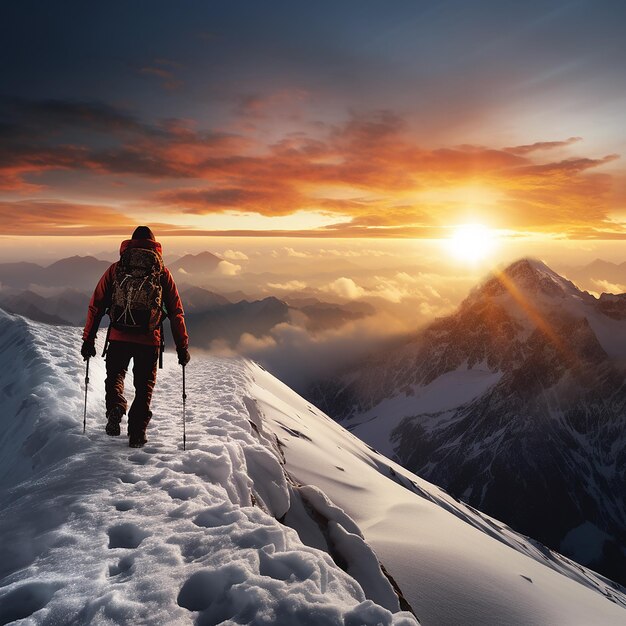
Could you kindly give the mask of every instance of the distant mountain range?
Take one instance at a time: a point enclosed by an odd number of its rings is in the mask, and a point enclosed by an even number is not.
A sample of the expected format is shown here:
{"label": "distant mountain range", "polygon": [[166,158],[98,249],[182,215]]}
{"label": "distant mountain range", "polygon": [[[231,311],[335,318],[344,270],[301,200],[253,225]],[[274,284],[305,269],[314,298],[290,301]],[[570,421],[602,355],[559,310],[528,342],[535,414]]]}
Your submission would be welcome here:
{"label": "distant mountain range", "polygon": [[369,444],[473,506],[503,520],[528,535],[623,584],[626,580],[626,381],[624,362],[626,355],[626,294],[592,297],[539,261],[521,259],[473,290],[453,315],[437,320],[396,350],[376,355],[311,390],[310,399]]}
{"label": "distant mountain range", "polygon": [[51,324],[68,325],[80,325],[84,322],[86,314],[86,308],[89,301],[89,296],[86,292],[70,289],[66,289],[57,294],[45,297],[29,290],[19,291],[5,290],[0,292],[0,307],[6,311],[24,316],[33,320]]}
{"label": "distant mountain range", "polygon": [[[25,262],[9,263],[0,263],[0,284],[4,287],[27,289],[32,286],[59,287],[71,287],[75,289],[81,289],[92,290],[98,280],[110,265],[109,261],[98,259],[92,256],[74,256],[59,260],[48,266]],[[184,274],[199,276],[213,272],[222,260],[211,252],[203,252],[196,255],[186,255],[167,266],[179,281]]]}
{"label": "distant mountain range", "polygon": [[93,289],[98,280],[109,266],[110,262],[100,260],[90,256],[75,256],[62,259],[46,267],[37,264],[21,262],[0,264],[0,283],[3,287],[26,288],[36,285],[47,287],[70,287],[76,289]]}
{"label": "distant mountain range", "polygon": [[609,285],[616,286],[626,289],[626,262],[618,264],[599,259],[597,259],[592,262],[584,266],[567,268],[566,273],[567,277],[574,281],[581,288],[599,293],[606,291],[614,291],[608,288]]}
{"label": "distant mountain range", "polygon": [[[288,304],[274,297],[252,300],[241,290],[221,294],[190,283],[195,279],[201,279],[215,270],[222,260],[208,251],[195,255],[186,255],[168,266],[176,278],[184,305],[193,345],[208,348],[214,339],[222,339],[235,346],[242,334],[247,333],[260,337],[267,335],[276,324],[288,321],[290,309],[304,313],[304,325],[313,333],[342,326],[346,323],[374,313],[375,309],[370,305],[363,303],[331,304],[311,297]],[[60,260],[46,267],[32,263],[0,263],[0,305],[5,311],[22,315],[39,322],[63,325],[83,325],[88,303],[95,285],[111,263],[91,257],[74,256]]]}
{"label": "distant mountain range", "polygon": [[197,313],[186,313],[187,328],[195,344],[201,347],[208,348],[214,340],[221,339],[235,345],[243,333],[248,333],[257,337],[266,336],[274,326],[288,320],[289,308],[285,302],[274,297],[269,297],[261,300],[251,301],[244,300],[237,303],[221,305],[210,310]]}
{"label": "distant mountain range", "polygon": [[168,266],[171,272],[177,277],[181,274],[198,275],[209,274],[215,271],[222,260],[221,258],[207,251],[194,255],[188,254],[172,263]]}
{"label": "distant mountain range", "polygon": [[[267,335],[275,325],[289,320],[289,310],[301,311],[304,315],[304,324],[309,331],[316,332],[339,327],[347,323],[373,313],[374,309],[369,304],[364,306],[331,304],[318,301],[299,307],[292,306],[274,297],[257,300],[248,300],[243,293],[231,294],[236,296],[243,295],[244,299],[234,303],[223,295],[196,286],[181,286],[180,293],[183,301],[192,345],[207,349],[215,339],[223,339],[235,346],[242,334],[248,333],[260,338]],[[22,315],[35,321],[60,325],[83,325],[90,296],[89,292],[67,289],[50,296],[43,296],[29,290],[9,290],[0,291],[0,307],[8,312]],[[105,316],[103,326],[108,321]]]}
{"label": "distant mountain range", "polygon": [[349,322],[374,314],[376,310],[371,304],[363,302],[350,302],[343,304],[334,304],[323,302],[315,298],[288,298],[287,301],[290,307],[298,310],[305,314],[306,318],[306,328],[310,331],[314,333],[334,328],[338,328]]}

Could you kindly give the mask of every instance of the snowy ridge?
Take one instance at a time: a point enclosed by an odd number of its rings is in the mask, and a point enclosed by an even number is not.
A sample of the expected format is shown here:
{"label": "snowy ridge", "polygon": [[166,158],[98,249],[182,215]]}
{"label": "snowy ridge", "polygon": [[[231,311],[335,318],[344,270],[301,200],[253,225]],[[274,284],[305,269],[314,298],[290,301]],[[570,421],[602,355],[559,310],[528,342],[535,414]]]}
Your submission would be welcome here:
{"label": "snowy ridge", "polygon": [[[306,507],[324,521],[335,555],[352,574],[345,573],[324,550],[304,545],[295,531],[277,520],[291,510],[294,523],[307,518],[291,509],[300,498],[284,473],[274,439],[264,433],[253,399],[245,392],[250,383],[246,362],[212,359],[189,371],[190,404],[187,452],[180,450],[180,371],[170,354],[162,371],[154,405],[155,415],[148,445],[140,451],[127,448],[124,438],[108,438],[103,432],[103,360],[92,359],[87,437],[81,435],[83,363],[77,355],[78,332],[34,324],[0,312],[2,456],[3,491],[0,518],[0,624],[22,619],[21,624],[187,624],[380,624],[405,626],[418,623],[410,613],[399,611],[399,598],[354,523],[316,488],[306,488]],[[309,517],[311,535],[315,526]]]}
{"label": "snowy ridge", "polygon": [[[10,318],[0,310],[0,363],[1,367],[0,390],[0,402],[2,425],[0,432],[0,447],[2,458],[0,465],[0,487],[4,488],[17,483],[42,468],[83,449],[84,441],[76,427],[77,399],[73,390],[69,388],[63,368],[70,366],[71,362],[62,346],[48,345],[48,341],[33,334],[34,324],[20,317]],[[78,382],[80,376],[79,369],[75,366],[72,373]]]}

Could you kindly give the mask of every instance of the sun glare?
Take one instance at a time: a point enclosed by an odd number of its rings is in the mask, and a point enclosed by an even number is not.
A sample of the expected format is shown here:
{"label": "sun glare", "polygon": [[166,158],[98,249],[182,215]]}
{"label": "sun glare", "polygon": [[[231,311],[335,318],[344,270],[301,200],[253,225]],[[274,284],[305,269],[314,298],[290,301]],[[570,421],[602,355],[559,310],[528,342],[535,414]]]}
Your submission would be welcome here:
{"label": "sun glare", "polygon": [[446,246],[451,255],[460,261],[473,262],[479,261],[485,258],[493,252],[496,242],[496,232],[492,229],[480,224],[466,224],[457,226],[451,236],[447,241]]}

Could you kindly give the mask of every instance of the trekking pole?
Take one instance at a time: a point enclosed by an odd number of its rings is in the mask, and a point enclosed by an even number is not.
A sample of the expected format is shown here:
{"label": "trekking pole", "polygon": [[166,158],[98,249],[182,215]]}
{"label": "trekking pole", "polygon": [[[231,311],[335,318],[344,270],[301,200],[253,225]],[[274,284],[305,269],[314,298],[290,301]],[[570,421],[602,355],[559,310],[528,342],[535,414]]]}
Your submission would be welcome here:
{"label": "trekking pole", "polygon": [[183,388],[182,392],[183,414],[183,450],[186,450],[186,401],[187,395],[186,396],[185,376],[185,364],[182,367],[182,382]]}
{"label": "trekking pole", "polygon": [[83,423],[83,434],[86,430],[86,425],[87,403],[87,398],[89,379],[89,363],[90,359],[88,357],[86,360],[85,390],[84,414]]}

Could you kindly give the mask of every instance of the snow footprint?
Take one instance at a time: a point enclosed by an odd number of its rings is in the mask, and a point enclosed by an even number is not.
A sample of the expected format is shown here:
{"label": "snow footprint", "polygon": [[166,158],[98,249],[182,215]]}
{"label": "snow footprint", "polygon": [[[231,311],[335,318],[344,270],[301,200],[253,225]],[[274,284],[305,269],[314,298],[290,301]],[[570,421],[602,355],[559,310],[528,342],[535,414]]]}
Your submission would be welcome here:
{"label": "snow footprint", "polygon": [[120,559],[116,565],[109,565],[109,577],[113,577],[118,576],[122,574],[127,574],[134,564],[135,558],[131,554]]}
{"label": "snow footprint", "polygon": [[138,547],[145,538],[150,534],[133,523],[122,523],[109,528],[108,532],[109,540],[108,548],[112,549],[119,548],[127,548],[134,549]]}
{"label": "snow footprint", "polygon": [[131,510],[134,506],[134,501],[130,500],[120,500],[113,503],[117,511],[121,511],[122,512]]}
{"label": "snow footprint", "polygon": [[150,461],[151,455],[145,452],[140,452],[133,454],[129,455],[128,460],[137,465],[146,465]]}
{"label": "snow footprint", "polygon": [[128,472],[119,476],[120,482],[128,484],[135,484],[139,482],[142,478],[137,474],[133,472]]}
{"label": "snow footprint", "polygon": [[192,611],[204,611],[213,605],[215,599],[220,599],[213,608],[214,616],[204,615],[205,619],[211,617],[215,619],[210,623],[218,623],[235,614],[238,608],[235,598],[230,598],[229,590],[235,585],[243,583],[247,580],[249,573],[240,565],[231,564],[215,570],[204,569],[192,574],[182,586],[176,602],[182,607]]}
{"label": "snow footprint", "polygon": [[17,620],[25,619],[41,609],[49,603],[58,588],[55,584],[40,582],[30,582],[22,584],[0,597],[0,625],[12,623]]}

